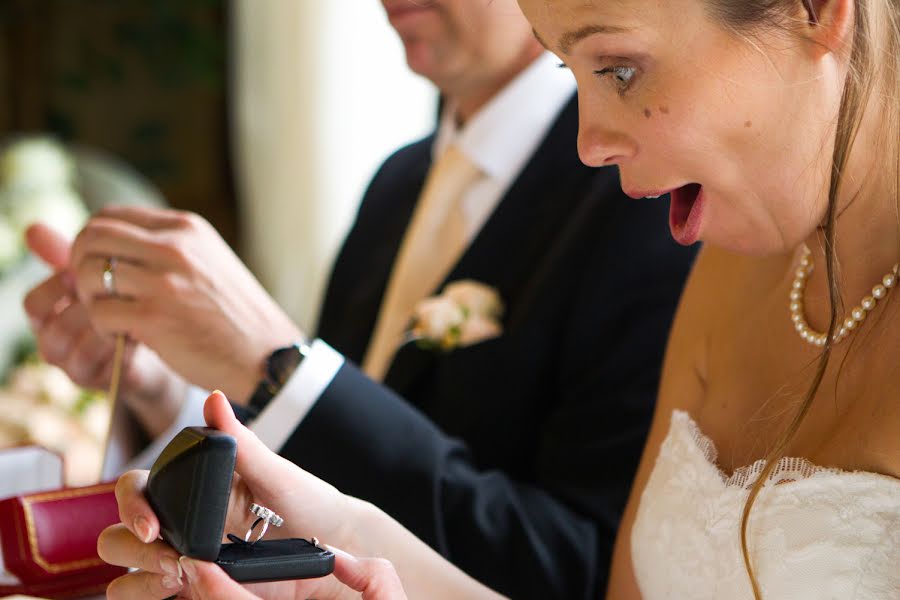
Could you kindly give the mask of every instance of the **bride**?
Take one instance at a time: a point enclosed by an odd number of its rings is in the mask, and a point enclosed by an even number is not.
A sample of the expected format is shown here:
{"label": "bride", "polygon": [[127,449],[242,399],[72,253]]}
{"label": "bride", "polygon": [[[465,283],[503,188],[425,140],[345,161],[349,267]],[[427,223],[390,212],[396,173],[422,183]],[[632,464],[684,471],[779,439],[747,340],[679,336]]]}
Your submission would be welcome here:
{"label": "bride", "polygon": [[[900,598],[900,303],[897,281],[900,234],[900,15],[896,0],[519,0],[539,39],[572,70],[579,84],[579,155],[590,165],[618,164],[624,191],[637,198],[671,194],[671,233],[682,243],[706,242],[688,285],[671,336],[656,415],[621,528],[613,561],[608,598],[853,599]],[[221,394],[213,394],[206,406],[209,423],[238,437],[239,456],[233,519],[241,521],[251,499],[281,511],[292,534],[313,535],[358,555],[386,557],[392,563],[356,559],[339,551],[337,578],[243,589],[211,565],[178,559],[157,537],[158,523],[140,493],[146,473],[132,472],[119,481],[119,497],[123,523],[104,532],[99,548],[106,561],[144,569],[115,581],[108,593],[113,598],[161,597],[176,593],[203,598],[274,597],[340,597],[362,591],[367,598],[417,597],[493,597],[492,593],[455,569],[376,508],[344,495],[265,450],[234,418]]]}

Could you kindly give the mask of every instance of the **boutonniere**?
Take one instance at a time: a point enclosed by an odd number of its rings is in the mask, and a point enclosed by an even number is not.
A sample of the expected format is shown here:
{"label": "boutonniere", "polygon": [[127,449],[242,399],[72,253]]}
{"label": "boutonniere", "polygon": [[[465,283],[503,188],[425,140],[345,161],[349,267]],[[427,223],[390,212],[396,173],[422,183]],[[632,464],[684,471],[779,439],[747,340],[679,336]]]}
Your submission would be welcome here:
{"label": "boutonniere", "polygon": [[418,346],[425,349],[439,349],[446,351],[468,346],[497,337],[502,334],[502,326],[500,320],[504,312],[504,306],[499,294],[494,288],[472,280],[462,280],[447,285],[439,295],[423,299],[415,308],[408,337],[416,342]]}

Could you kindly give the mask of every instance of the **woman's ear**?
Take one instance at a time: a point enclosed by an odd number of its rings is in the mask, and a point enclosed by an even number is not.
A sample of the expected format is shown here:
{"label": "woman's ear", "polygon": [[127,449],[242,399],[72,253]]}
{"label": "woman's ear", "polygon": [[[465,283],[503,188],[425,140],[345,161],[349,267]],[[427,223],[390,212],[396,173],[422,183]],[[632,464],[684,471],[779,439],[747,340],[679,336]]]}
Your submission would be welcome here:
{"label": "woman's ear", "polygon": [[802,0],[803,10],[805,21],[804,31],[819,49],[819,54],[826,52],[836,53],[848,50],[853,36],[853,26],[855,15],[855,0]]}

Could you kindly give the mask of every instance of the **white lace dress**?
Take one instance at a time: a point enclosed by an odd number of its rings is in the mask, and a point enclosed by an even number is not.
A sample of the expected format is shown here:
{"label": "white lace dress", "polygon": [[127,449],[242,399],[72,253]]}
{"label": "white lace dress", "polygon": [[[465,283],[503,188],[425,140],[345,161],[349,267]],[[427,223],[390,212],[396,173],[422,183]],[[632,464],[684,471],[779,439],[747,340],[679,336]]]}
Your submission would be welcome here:
{"label": "white lace dress", "polygon": [[[868,472],[848,472],[817,467],[801,459],[782,458],[754,505],[750,523],[750,550],[765,600],[900,600],[900,479]],[[729,479],[717,468],[715,449],[686,412],[674,411],[671,426],[641,500],[631,536],[633,568],[644,600],[750,600],[754,599],[740,550],[739,531],[742,509],[763,462],[739,470]]]}

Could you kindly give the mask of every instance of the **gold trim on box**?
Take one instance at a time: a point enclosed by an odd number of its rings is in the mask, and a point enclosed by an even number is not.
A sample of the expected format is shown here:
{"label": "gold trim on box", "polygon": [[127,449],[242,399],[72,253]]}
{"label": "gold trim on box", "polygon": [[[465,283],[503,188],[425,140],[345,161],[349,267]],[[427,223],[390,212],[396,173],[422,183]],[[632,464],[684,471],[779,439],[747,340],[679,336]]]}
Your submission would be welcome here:
{"label": "gold trim on box", "polygon": [[[115,490],[115,483],[110,483],[90,487],[38,494],[32,496],[22,497],[22,506],[24,512],[27,536],[29,542],[32,560],[39,566],[49,573],[56,574],[93,567],[107,564],[99,558],[79,560],[56,564],[45,559],[40,553],[31,505],[46,502],[80,497]],[[18,520],[15,520],[17,529],[19,529]]]}

